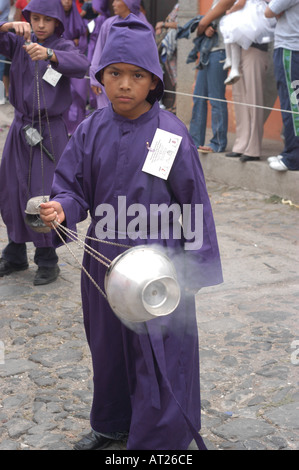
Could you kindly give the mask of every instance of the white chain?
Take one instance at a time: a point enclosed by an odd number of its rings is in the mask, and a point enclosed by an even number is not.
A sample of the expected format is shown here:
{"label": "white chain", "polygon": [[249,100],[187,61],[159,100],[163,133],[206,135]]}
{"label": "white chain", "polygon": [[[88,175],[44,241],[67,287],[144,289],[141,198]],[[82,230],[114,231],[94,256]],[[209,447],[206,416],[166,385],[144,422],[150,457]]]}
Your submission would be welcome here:
{"label": "white chain", "polygon": [[[76,232],[69,229],[60,224],[56,222],[52,222],[52,226],[58,236],[74,258],[80,266],[83,271],[94,285],[107,300],[107,297],[105,293],[88,272],[81,262],[79,260],[73,251],[59,232],[61,232],[69,237],[71,241],[75,242],[78,246],[84,249],[86,253],[90,255],[102,264],[108,268],[111,264],[111,260],[81,240]],[[112,245],[121,247],[130,248],[128,245],[119,244],[115,242],[111,242],[106,240],[101,240],[92,237],[86,236],[86,238],[95,241]]]}
{"label": "white chain", "polygon": [[[103,297],[107,299],[107,297],[105,293],[92,277],[88,272],[81,262],[79,260],[73,251],[70,247],[65,241],[62,236],[59,232],[58,227],[61,229],[61,226],[57,224],[55,225],[52,221],[52,226],[58,236],[74,258],[80,266],[83,271],[94,285],[97,289],[103,296]],[[102,261],[102,260],[98,259],[99,261],[107,266],[110,266]]]}

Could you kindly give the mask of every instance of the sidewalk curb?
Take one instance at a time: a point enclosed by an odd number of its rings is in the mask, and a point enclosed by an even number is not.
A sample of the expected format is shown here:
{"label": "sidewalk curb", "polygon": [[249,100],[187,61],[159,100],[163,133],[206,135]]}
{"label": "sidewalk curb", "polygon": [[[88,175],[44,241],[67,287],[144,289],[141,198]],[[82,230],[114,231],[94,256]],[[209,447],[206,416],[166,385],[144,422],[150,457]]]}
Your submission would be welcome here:
{"label": "sidewalk curb", "polygon": [[239,161],[239,158],[233,158],[225,157],[225,153],[203,154],[199,153],[199,157],[203,168],[206,179],[245,189],[270,196],[275,195],[287,200],[291,200],[295,204],[299,204],[299,172],[293,171],[279,172],[271,169],[268,165],[266,158],[262,156],[263,160],[243,163]]}

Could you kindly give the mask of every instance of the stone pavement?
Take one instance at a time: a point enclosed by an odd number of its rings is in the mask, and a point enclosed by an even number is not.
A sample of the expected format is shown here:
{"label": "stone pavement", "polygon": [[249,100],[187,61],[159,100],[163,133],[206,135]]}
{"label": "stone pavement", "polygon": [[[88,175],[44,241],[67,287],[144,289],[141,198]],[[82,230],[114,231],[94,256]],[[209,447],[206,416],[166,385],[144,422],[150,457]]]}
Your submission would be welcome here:
{"label": "stone pavement", "polygon": [[[208,188],[214,213],[222,258],[225,282],[219,286],[204,289],[197,294],[198,329],[200,341],[202,404],[202,436],[210,450],[299,450],[299,336],[298,325],[299,303],[299,243],[298,239],[299,211],[295,206],[284,204],[277,198],[208,180]],[[92,396],[92,380],[91,363],[83,327],[80,294],[80,269],[66,247],[59,248],[61,274],[57,282],[43,287],[32,286],[36,267],[33,262],[33,246],[28,244],[30,265],[29,270],[0,278],[0,450],[71,450],[74,443],[81,434],[89,431],[89,413]],[[0,218],[0,250],[6,245],[6,229]],[[1,120],[0,153],[8,129]],[[125,449],[125,444],[121,443],[108,450]],[[78,228],[83,235],[87,225],[84,221]],[[79,249],[72,244],[73,251],[80,257]],[[11,110],[7,109],[6,115],[9,122]]]}

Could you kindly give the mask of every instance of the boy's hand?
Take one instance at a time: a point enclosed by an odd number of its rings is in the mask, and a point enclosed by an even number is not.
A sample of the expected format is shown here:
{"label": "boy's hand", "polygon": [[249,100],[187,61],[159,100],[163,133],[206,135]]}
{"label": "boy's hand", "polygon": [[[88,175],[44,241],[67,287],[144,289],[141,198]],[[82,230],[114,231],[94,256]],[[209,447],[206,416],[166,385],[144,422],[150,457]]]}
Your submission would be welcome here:
{"label": "boy's hand", "polygon": [[24,45],[23,47],[25,50],[29,55],[32,60],[32,61],[45,60],[47,59],[47,48],[46,48],[42,46],[37,43],[32,43],[28,45]]}
{"label": "boy's hand", "polygon": [[17,22],[12,22],[8,24],[10,25],[9,27],[10,29],[14,29],[16,35],[23,36],[26,42],[31,40],[31,26],[29,23],[22,21],[15,21]]}
{"label": "boy's hand", "polygon": [[40,216],[42,220],[48,227],[53,228],[52,223],[62,223],[65,219],[65,214],[60,203],[53,200],[49,202],[40,204]]}

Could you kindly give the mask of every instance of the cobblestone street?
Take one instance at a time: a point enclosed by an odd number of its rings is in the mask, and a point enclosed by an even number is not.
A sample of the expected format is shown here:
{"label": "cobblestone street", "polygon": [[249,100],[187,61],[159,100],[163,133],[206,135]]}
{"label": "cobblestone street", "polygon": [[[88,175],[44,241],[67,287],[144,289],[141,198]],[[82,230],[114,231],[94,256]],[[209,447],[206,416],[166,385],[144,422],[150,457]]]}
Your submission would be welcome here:
{"label": "cobblestone street", "polygon": [[[214,450],[299,450],[299,331],[298,326],[299,304],[299,208],[282,203],[281,199],[238,188],[238,184],[229,187],[208,180],[208,189],[214,213],[223,265],[224,281],[222,285],[201,290],[196,296],[200,345],[202,401],[202,436],[208,448]],[[91,361],[83,327],[80,293],[80,269],[65,246],[58,249],[61,273],[57,282],[42,287],[32,286],[36,267],[33,261],[33,246],[28,244],[30,266],[28,270],[0,279],[0,424],[0,450],[70,450],[81,435],[89,431],[89,413],[92,395],[92,380]],[[7,133],[10,116],[9,111],[0,133],[0,156]],[[5,226],[0,218],[0,250],[4,249],[7,239]],[[84,234],[87,224],[87,220],[78,226],[80,233]],[[125,449],[124,442],[107,450]],[[81,257],[77,247],[72,245],[72,249]],[[197,448],[192,443],[190,449]]]}

